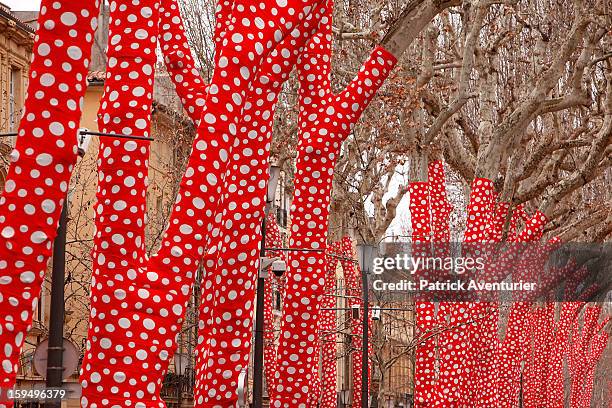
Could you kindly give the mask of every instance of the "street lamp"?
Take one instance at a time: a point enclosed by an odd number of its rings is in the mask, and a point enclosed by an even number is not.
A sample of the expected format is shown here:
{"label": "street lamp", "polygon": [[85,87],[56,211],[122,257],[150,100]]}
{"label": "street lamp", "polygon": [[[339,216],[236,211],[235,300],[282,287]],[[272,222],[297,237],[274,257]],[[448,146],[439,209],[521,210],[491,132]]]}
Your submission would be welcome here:
{"label": "street lamp", "polygon": [[351,390],[344,389],[339,391],[339,396],[340,402],[344,408],[345,408],[351,405],[353,401],[352,400],[352,390]]}
{"label": "street lamp", "polygon": [[362,354],[362,383],[361,408],[368,408],[369,402],[369,380],[368,375],[369,359],[368,350],[369,334],[368,332],[369,328],[368,324],[369,312],[369,291],[368,276],[371,272],[374,260],[378,249],[376,245],[365,243],[357,245],[358,262],[362,273],[363,311],[362,321],[363,327]]}
{"label": "street lamp", "polygon": [[178,375],[187,375],[189,370],[190,360],[190,355],[183,353],[175,353],[173,358],[174,360],[175,373]]}
{"label": "street lamp", "polygon": [[378,249],[376,245],[363,243],[357,245],[357,249],[358,259],[359,266],[362,272],[370,273],[372,268],[375,256],[377,256]]}
{"label": "street lamp", "polygon": [[262,223],[262,232],[260,256],[261,258],[258,276],[256,304],[256,321],[255,330],[254,365],[253,404],[255,408],[263,408],[263,396],[264,340],[264,321],[265,281],[270,263],[265,261],[266,251],[265,247],[266,231],[266,219],[269,212],[273,207],[280,177],[281,170],[279,166],[271,165],[269,172],[270,177],[267,185],[265,214]]}
{"label": "street lamp", "polygon": [[379,306],[375,306],[372,310],[372,320],[375,321],[380,321],[381,319],[381,309]]}
{"label": "street lamp", "polygon": [[189,384],[190,380],[188,376],[190,372],[190,362],[191,358],[190,354],[177,352],[173,356],[174,362],[175,373],[177,376],[177,406],[178,408],[182,407],[183,393],[184,389],[188,387],[184,384]]}
{"label": "street lamp", "polygon": [[238,383],[238,400],[237,404],[239,408],[246,408],[248,405],[247,396],[248,398],[248,389],[247,391],[248,383],[248,369],[243,368],[239,376]]}

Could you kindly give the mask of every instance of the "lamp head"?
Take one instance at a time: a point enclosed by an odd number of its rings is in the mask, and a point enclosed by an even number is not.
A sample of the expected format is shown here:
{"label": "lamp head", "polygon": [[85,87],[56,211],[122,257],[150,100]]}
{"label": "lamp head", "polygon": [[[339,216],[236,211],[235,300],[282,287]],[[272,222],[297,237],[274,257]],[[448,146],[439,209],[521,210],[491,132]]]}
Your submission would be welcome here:
{"label": "lamp head", "polygon": [[357,249],[358,259],[359,266],[362,272],[367,273],[371,272],[373,267],[374,257],[377,256],[378,249],[376,245],[366,243],[362,243],[357,245]]}
{"label": "lamp head", "polygon": [[381,319],[381,311],[380,307],[374,307],[372,310],[372,312],[371,317],[373,321],[380,321]]}
{"label": "lamp head", "polygon": [[287,266],[284,260],[278,260],[273,262],[271,267],[273,274],[279,278],[283,276],[287,269]]}
{"label": "lamp head", "polygon": [[175,353],[174,356],[174,361],[175,373],[178,375],[185,375],[189,367],[189,355],[188,355],[184,353]]}
{"label": "lamp head", "polygon": [[88,134],[85,133],[89,131],[89,130],[85,128],[80,128],[77,134],[77,139],[78,153],[80,157],[84,157],[85,154],[91,142],[92,138],[92,136]]}
{"label": "lamp head", "polygon": [[360,305],[356,304],[353,304],[351,307],[352,318],[355,319],[359,319],[360,317]]}

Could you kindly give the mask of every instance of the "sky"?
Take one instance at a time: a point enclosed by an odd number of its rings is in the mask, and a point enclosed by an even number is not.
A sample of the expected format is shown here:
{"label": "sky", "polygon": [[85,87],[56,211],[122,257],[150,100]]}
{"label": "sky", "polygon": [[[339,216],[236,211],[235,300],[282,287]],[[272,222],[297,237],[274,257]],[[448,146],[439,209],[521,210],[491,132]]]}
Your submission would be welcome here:
{"label": "sky", "polygon": [[39,10],[40,6],[41,0],[0,0],[0,1],[8,6],[13,10],[22,11]]}

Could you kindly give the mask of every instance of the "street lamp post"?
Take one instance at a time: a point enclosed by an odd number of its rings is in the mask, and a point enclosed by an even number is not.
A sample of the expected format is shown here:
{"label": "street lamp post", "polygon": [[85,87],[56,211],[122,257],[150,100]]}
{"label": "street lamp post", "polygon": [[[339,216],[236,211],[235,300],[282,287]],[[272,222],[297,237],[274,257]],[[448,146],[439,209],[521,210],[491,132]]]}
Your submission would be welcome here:
{"label": "street lamp post", "polygon": [[351,390],[343,389],[339,391],[339,397],[342,408],[346,408],[350,406],[352,402],[351,394],[352,392]]}
{"label": "street lamp post", "polygon": [[[61,388],[63,380],[63,337],[65,306],[64,300],[65,266],[65,251],[67,231],[67,213],[68,201],[66,198],[62,207],[58,230],[53,246],[53,263],[51,285],[51,297],[49,330],[47,363],[46,384],[47,388]],[[59,408],[62,403],[58,400],[51,400],[46,402],[46,408]]]}
{"label": "street lamp post", "polygon": [[[188,373],[189,362],[190,358],[190,354],[180,353],[182,352],[178,352],[174,354],[174,363],[175,373],[177,377],[177,407],[180,408],[182,407],[182,400],[183,382],[185,377]],[[182,340],[182,334],[181,337]]]}
{"label": "street lamp post", "polygon": [[368,408],[369,402],[369,379],[368,375],[369,359],[368,347],[369,339],[369,327],[368,323],[369,317],[369,296],[368,275],[370,274],[374,259],[377,249],[375,245],[365,243],[357,245],[358,258],[359,266],[362,272],[363,311],[362,322],[363,328],[362,351],[362,377],[361,408]]}
{"label": "street lamp post", "polygon": [[266,232],[266,218],[273,205],[280,176],[280,167],[272,165],[270,168],[270,177],[267,188],[266,201],[266,208],[262,225],[262,232],[260,256],[262,260],[258,274],[256,305],[255,340],[253,363],[254,374],[253,393],[253,407],[258,408],[263,408],[263,390],[264,348],[264,326],[265,280],[267,276],[267,266],[263,265],[263,259],[266,255],[266,248],[265,244]]}

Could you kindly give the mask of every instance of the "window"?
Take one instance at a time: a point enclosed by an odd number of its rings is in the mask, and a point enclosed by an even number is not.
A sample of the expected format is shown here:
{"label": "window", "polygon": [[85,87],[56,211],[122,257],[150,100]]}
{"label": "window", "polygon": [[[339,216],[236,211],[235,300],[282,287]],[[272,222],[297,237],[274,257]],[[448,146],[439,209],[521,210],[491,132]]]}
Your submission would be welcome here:
{"label": "window", "polygon": [[19,119],[18,115],[20,98],[21,84],[21,70],[17,68],[12,68],[11,72],[9,88],[9,123],[10,131],[15,131],[17,128]]}
{"label": "window", "polygon": [[282,309],[282,297],[280,291],[277,290],[279,289],[275,289],[273,293],[274,299],[275,300],[274,305],[274,309],[278,311],[281,311]]}
{"label": "window", "polygon": [[0,139],[0,195],[4,191],[4,187],[7,175],[8,168],[9,162],[9,155],[11,150],[10,146],[4,143]]}

